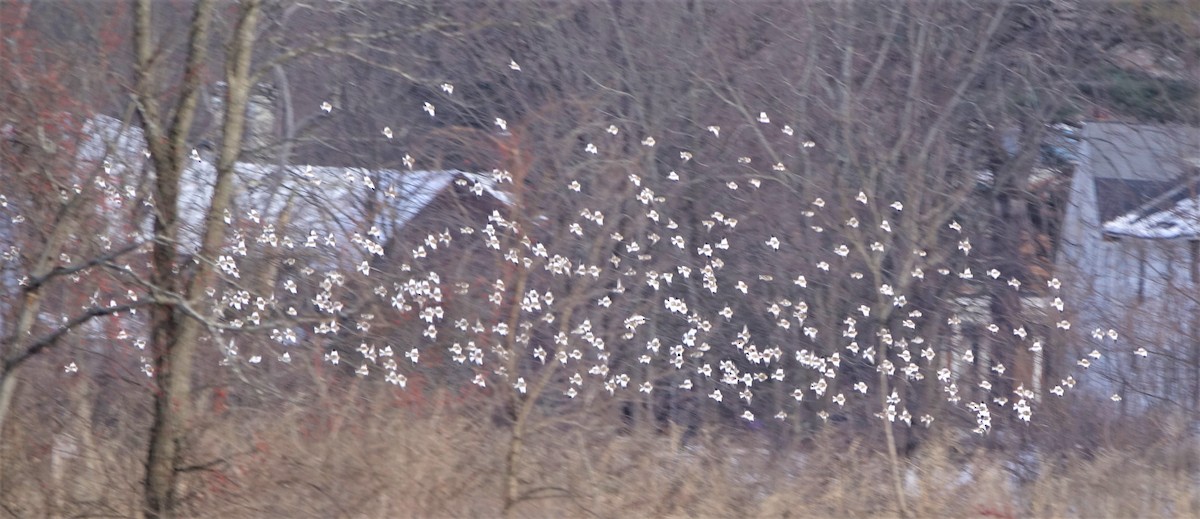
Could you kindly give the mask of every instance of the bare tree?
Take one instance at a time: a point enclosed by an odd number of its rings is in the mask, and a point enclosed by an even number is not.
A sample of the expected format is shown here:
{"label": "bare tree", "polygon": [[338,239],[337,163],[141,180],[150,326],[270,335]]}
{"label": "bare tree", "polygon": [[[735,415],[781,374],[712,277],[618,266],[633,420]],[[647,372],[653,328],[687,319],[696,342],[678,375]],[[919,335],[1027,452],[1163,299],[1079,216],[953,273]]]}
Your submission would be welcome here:
{"label": "bare tree", "polygon": [[[148,155],[125,168],[140,207],[120,216],[130,237],[126,249],[89,248],[81,270],[96,269],[114,285],[67,328],[115,311],[150,339],[154,408],[143,489],[146,513],[157,518],[182,514],[208,477],[249,474],[267,448],[220,437],[239,417],[280,404],[296,416],[319,416],[313,433],[335,443],[380,426],[356,424],[400,401],[429,414],[460,413],[505,432],[494,443],[497,511],[516,516],[550,497],[583,506],[589,490],[556,479],[541,441],[603,416],[619,431],[669,432],[678,449],[684,431],[731,431],[731,437],[793,446],[831,430],[863,433],[887,467],[889,513],[923,515],[905,485],[932,422],[976,430],[984,443],[1008,441],[992,429],[1023,431],[1055,378],[1073,373],[1061,360],[1045,370],[1035,359],[1069,355],[1055,326],[1069,327],[1052,273],[1055,203],[1068,172],[1043,166],[1050,126],[1077,105],[1075,55],[1050,5],[1013,0],[982,5],[928,3],[523,3],[445,4],[289,5],[250,1],[227,7],[199,0],[186,17],[168,16],[147,0],[134,9],[133,119]],[[38,288],[25,332],[17,327],[5,359],[31,358],[68,329],[39,325]],[[92,226],[93,200],[82,198],[49,229],[66,236]],[[61,236],[33,261],[34,280],[70,278],[73,266],[54,266]],[[22,342],[33,328],[48,331],[48,342]],[[375,492],[358,488],[331,506]],[[150,315],[131,315],[136,305],[150,305]]]}

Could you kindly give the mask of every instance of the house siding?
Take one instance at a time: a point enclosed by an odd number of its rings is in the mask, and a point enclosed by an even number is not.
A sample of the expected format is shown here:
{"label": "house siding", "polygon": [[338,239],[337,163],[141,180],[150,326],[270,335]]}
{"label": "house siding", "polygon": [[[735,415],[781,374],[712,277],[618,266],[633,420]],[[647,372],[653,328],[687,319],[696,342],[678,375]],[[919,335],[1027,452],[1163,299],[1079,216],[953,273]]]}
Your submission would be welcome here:
{"label": "house siding", "polygon": [[[1188,239],[1106,238],[1100,214],[1107,214],[1096,188],[1096,178],[1156,181],[1179,179],[1185,171],[1182,159],[1197,148],[1186,143],[1197,134],[1196,129],[1165,127],[1146,127],[1100,123],[1086,126],[1063,229],[1057,268],[1065,283],[1067,311],[1073,325],[1063,353],[1078,358],[1097,348],[1105,355],[1089,369],[1088,386],[1105,391],[1133,389],[1129,394],[1144,392],[1169,398],[1200,399],[1197,384],[1200,372],[1182,378],[1180,369],[1197,370],[1200,365],[1197,344],[1200,319],[1200,281],[1194,278],[1196,256]],[[1118,330],[1119,340],[1092,338],[1093,329]],[[1136,356],[1133,352],[1142,346],[1152,353],[1145,359]]]}

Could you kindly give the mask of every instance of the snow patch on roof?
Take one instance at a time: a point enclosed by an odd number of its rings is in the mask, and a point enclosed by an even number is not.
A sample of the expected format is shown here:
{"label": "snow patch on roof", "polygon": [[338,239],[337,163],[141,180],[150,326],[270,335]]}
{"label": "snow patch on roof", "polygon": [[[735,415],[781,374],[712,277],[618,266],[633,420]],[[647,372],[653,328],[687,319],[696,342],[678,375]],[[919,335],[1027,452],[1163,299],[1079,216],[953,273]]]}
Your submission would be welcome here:
{"label": "snow patch on roof", "polygon": [[1148,239],[1172,239],[1187,238],[1192,239],[1200,237],[1200,198],[1185,198],[1167,209],[1147,214],[1130,213],[1104,223],[1104,233],[1111,235]]}

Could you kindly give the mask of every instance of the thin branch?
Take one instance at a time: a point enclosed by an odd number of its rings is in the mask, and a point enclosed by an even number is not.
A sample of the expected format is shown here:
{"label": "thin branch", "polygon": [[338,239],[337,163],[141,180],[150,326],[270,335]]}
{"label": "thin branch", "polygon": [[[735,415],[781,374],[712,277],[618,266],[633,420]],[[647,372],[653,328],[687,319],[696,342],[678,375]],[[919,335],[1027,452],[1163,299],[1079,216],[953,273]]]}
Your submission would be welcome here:
{"label": "thin branch", "polygon": [[24,347],[22,351],[16,353],[4,360],[2,371],[6,376],[23,363],[47,348],[52,346],[64,335],[95,317],[117,314],[150,305],[151,301],[141,301],[136,303],[105,307],[93,307],[81,314],[61,325],[54,331],[36,339]]}

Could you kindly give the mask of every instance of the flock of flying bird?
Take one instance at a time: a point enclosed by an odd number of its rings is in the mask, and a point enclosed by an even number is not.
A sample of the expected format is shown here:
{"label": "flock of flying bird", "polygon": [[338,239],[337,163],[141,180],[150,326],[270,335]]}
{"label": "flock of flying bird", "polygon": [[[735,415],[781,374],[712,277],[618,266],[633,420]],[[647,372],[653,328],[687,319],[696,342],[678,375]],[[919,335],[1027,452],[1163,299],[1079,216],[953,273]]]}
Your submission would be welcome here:
{"label": "flock of flying bird", "polygon": [[[787,280],[793,297],[754,301],[750,283],[721,274],[735,258],[769,263],[799,246],[772,234],[751,250],[728,257],[733,229],[749,220],[717,212],[698,222],[672,219],[665,197],[654,190],[654,174],[626,178],[648,225],[638,236],[625,236],[604,223],[619,216],[583,207],[590,202],[620,208],[628,205],[590,198],[578,179],[569,179],[562,189],[578,198],[576,220],[561,222],[577,239],[611,239],[612,256],[599,264],[587,264],[571,245],[561,250],[526,233],[523,225],[495,211],[479,224],[431,233],[413,247],[396,272],[384,275],[374,262],[384,256],[385,235],[373,224],[348,237],[312,232],[293,241],[257,213],[238,220],[255,222],[260,235],[253,238],[241,229],[215,264],[229,284],[207,291],[221,318],[235,328],[272,322],[273,311],[294,317],[314,311],[322,320],[310,327],[280,325],[269,332],[277,347],[243,358],[231,340],[225,362],[262,363],[264,354],[288,364],[297,342],[348,333],[365,338],[385,311],[417,317],[421,343],[402,348],[383,340],[364,340],[354,354],[328,347],[323,359],[332,364],[351,364],[361,377],[382,371],[387,382],[403,388],[425,352],[434,347],[453,363],[470,366],[474,385],[505,384],[524,395],[537,385],[525,378],[553,368],[560,393],[573,400],[591,384],[600,391],[632,398],[663,389],[664,372],[672,373],[671,386],[738,409],[734,413],[749,421],[757,419],[749,403],[770,384],[784,384],[791,399],[844,407],[857,395],[881,420],[930,426],[933,415],[912,416],[899,389],[933,375],[947,401],[974,414],[977,433],[991,429],[993,412],[1009,412],[1028,422],[1040,394],[1018,382],[1009,394],[999,394],[985,377],[965,401],[958,371],[977,361],[973,352],[932,345],[920,335],[924,317],[895,286],[880,284],[862,304],[847,303],[841,329],[826,331],[813,324],[803,292],[822,275],[830,275],[832,257]],[[249,261],[246,240],[281,251],[315,249],[346,262],[348,239],[358,257],[341,268],[305,266],[279,280],[278,294],[255,294],[238,286],[238,262]],[[475,285],[438,273],[436,252],[454,247],[489,250],[515,267],[542,271],[543,287],[518,290],[508,275]],[[343,298],[351,286],[373,286],[370,296],[377,298],[374,312],[351,315]],[[776,325],[787,340],[768,340],[766,330],[735,321],[735,308],[760,308],[759,318]],[[447,293],[486,295],[485,309],[470,319],[448,304]],[[565,277],[605,293],[584,303],[547,287]],[[1031,352],[1040,352],[1044,342],[1023,325],[1007,331],[991,323],[982,328],[992,334],[1013,333]],[[860,344],[860,322],[881,311],[879,301],[889,302],[891,319]],[[315,294],[302,311],[282,303],[306,285]],[[956,254],[969,255],[973,245],[958,222],[950,221],[946,227],[959,235]],[[729,191],[760,189],[760,178],[719,181]],[[364,191],[389,190],[382,179],[344,178]],[[663,250],[688,259],[668,269],[649,261]],[[1071,375],[1042,391],[1060,397],[1077,384]],[[1046,287],[1054,309],[1066,312],[1056,278]],[[857,250],[862,254],[895,253],[882,238]],[[959,271],[933,265],[938,275],[974,279],[970,267]],[[690,305],[679,287],[689,283],[705,300]],[[655,310],[638,304],[619,305],[621,297],[653,298]],[[810,218],[826,208],[826,201],[817,197],[802,214]],[[850,244],[835,244],[829,252],[843,260],[853,253]],[[1096,348],[1076,362],[1084,370],[1103,355]],[[899,200],[881,202],[898,220],[906,205]],[[483,197],[482,180],[459,180],[468,191]],[[979,369],[1001,377],[1012,368],[994,362]],[[897,229],[884,217],[871,224],[886,236]],[[1094,330],[1095,341],[1117,341],[1114,330]],[[513,181],[509,173],[497,170],[491,180],[496,187]],[[864,191],[847,199],[864,206],[877,202]],[[583,144],[584,154],[603,155],[603,142]],[[777,420],[789,418],[785,402],[774,402]],[[869,224],[852,217],[840,221],[846,230]],[[568,304],[577,305],[572,323],[561,323]],[[519,320],[507,319],[506,305],[519,306]],[[910,274],[915,283],[929,275],[919,265]],[[663,337],[658,328],[685,330],[680,336]],[[703,129],[718,139],[723,129],[712,124]],[[681,173],[671,170],[664,182],[680,182]],[[434,118],[437,107],[426,101],[422,110]],[[859,367],[855,377],[840,370],[851,363]],[[639,139],[646,148],[658,145],[651,135]],[[693,151],[678,154],[682,164],[694,160]],[[1004,274],[992,268],[983,274],[996,281]],[[784,124],[778,131],[793,138],[796,130]],[[771,125],[764,111],[752,124]],[[715,347],[708,342],[724,337],[730,346]],[[957,328],[964,320],[956,314],[946,323]],[[1006,285],[1020,291],[1022,283],[1013,276]],[[615,137],[623,130],[612,124],[604,132]],[[620,308],[637,308],[627,315],[610,316]],[[1065,317],[1055,324],[1066,331],[1072,325]],[[445,82],[440,90],[451,96],[455,87]],[[74,361],[63,368],[69,374],[79,371]],[[816,142],[803,139],[801,149],[815,148]],[[497,117],[494,125],[504,132],[507,122]],[[330,113],[334,106],[324,102],[319,109]],[[817,415],[827,420],[831,413],[822,408]],[[383,136],[393,139],[392,129],[382,128]],[[862,281],[862,272],[850,272],[852,279]],[[305,182],[328,181],[307,175]],[[837,231],[813,225],[815,232]],[[514,60],[508,68],[521,72]]]}

